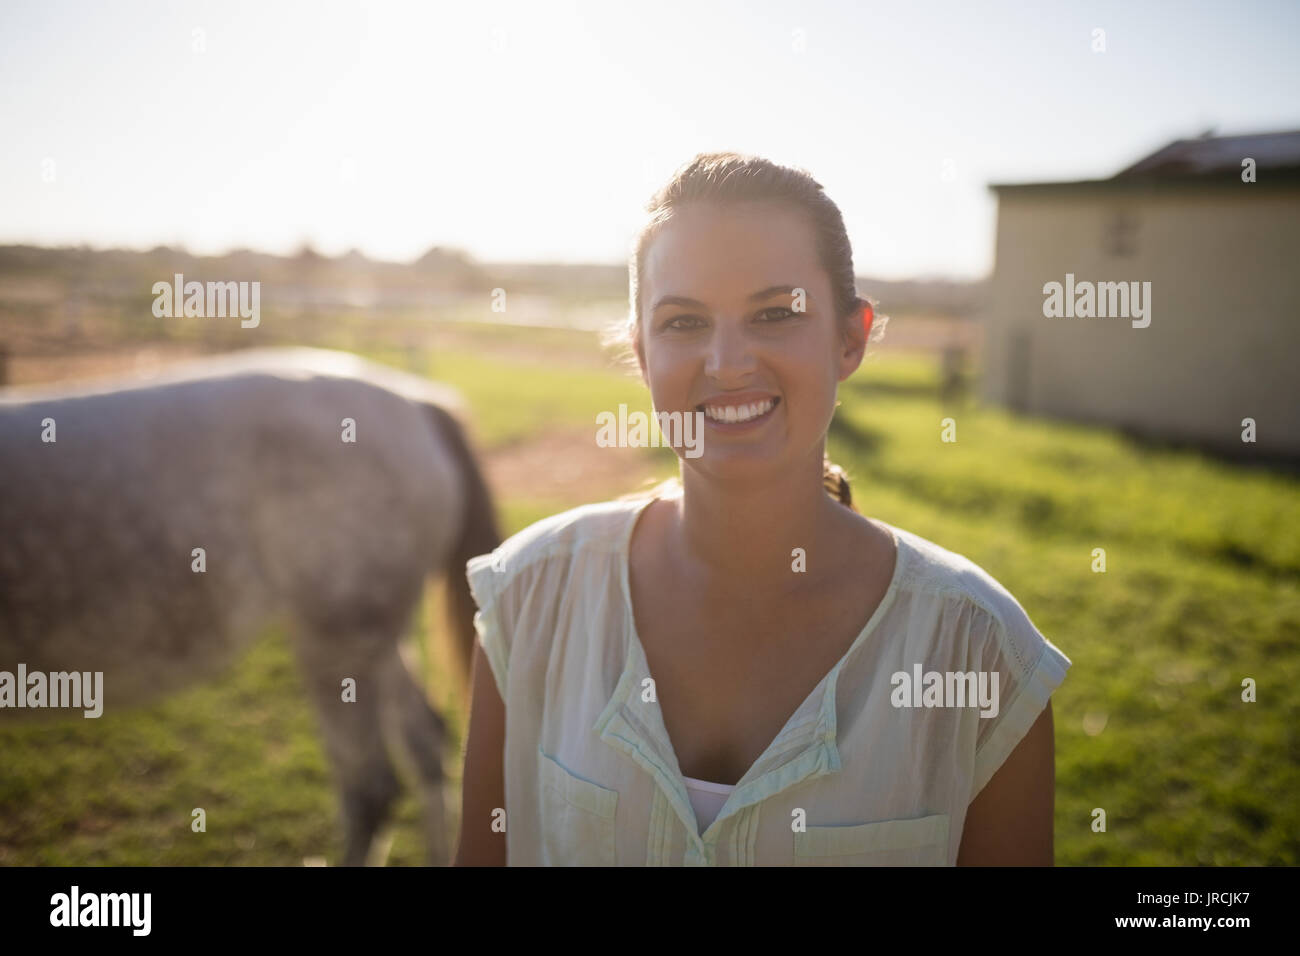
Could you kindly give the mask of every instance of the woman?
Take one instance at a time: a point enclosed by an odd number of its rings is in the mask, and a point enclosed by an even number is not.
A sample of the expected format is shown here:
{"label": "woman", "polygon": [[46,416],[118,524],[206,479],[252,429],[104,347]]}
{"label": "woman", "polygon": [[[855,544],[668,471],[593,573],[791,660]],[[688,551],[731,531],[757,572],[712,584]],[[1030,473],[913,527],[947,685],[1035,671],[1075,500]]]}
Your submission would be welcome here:
{"label": "woman", "polygon": [[871,305],[856,295],[850,244],[838,209],[807,173],[728,153],[696,156],[655,198],[630,264],[631,316],[627,336],[657,413],[704,413],[703,454],[680,457],[680,485],[644,496],[584,506],[533,524],[466,568],[479,610],[458,864],[701,865],[1051,865],[1054,773],[1050,696],[1071,662],[1039,633],[1011,594],[971,561],[853,509],[846,478],[824,455],[838,385],[860,365],[872,327]]}

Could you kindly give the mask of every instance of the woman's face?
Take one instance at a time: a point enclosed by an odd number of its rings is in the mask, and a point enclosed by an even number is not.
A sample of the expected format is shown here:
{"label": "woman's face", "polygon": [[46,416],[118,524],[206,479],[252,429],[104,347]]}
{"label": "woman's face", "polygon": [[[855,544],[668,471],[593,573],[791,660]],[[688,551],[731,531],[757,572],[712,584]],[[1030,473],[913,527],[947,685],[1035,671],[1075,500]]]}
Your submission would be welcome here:
{"label": "woman's face", "polygon": [[[693,413],[704,408],[773,400],[772,409],[749,423],[717,424],[706,413],[700,458],[679,455],[687,465],[717,477],[766,477],[814,457],[820,470],[826,432],[833,416],[838,384],[861,364],[866,336],[858,323],[844,335],[835,318],[829,277],[817,258],[813,228],[799,209],[776,202],[748,202],[722,205],[698,203],[679,209],[653,240],[645,259],[640,290],[642,323],[636,351],[657,412]],[[803,312],[790,289],[804,290]]]}

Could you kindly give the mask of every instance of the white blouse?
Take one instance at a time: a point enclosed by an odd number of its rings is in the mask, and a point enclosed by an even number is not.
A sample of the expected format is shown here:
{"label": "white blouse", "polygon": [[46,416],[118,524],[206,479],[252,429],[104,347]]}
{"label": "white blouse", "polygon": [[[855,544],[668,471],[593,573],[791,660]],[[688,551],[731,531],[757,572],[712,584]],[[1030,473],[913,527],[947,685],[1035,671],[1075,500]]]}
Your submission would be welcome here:
{"label": "white blouse", "polygon": [[1038,631],[1014,597],[978,565],[923,538],[874,519],[894,537],[898,556],[888,591],[860,634],[734,787],[684,779],[654,696],[645,691],[651,676],[633,619],[627,557],[634,523],[652,498],[584,505],[537,522],[467,564],[478,637],[506,707],[505,790],[508,864],[518,865],[954,865],[968,806],[1034,723],[1072,663]]}

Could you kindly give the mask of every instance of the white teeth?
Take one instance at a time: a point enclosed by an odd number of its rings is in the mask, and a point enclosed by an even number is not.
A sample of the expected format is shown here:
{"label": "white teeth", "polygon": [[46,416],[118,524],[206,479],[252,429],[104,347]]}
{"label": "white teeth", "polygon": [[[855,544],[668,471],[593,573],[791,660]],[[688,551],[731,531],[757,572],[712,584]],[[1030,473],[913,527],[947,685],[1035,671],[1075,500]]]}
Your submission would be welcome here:
{"label": "white teeth", "polygon": [[709,418],[727,423],[747,421],[765,414],[774,407],[775,401],[770,399],[762,402],[741,406],[726,406],[721,408],[705,406],[705,411]]}

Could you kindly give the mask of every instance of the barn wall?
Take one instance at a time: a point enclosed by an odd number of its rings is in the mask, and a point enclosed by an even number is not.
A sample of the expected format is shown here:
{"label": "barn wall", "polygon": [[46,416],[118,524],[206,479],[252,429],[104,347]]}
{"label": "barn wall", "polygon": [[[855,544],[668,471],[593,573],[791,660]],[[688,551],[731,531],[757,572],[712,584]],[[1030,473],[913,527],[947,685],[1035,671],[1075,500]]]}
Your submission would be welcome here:
{"label": "barn wall", "polygon": [[[996,261],[985,321],[985,363],[980,391],[986,400],[1034,414],[1126,426],[1150,434],[1241,451],[1241,419],[1250,416],[1258,423],[1256,452],[1300,455],[1300,275],[1300,186],[1268,188],[1258,183],[1211,189],[1080,189],[1008,191],[1000,192]],[[1063,282],[1068,271],[1079,281],[1151,281],[1151,324],[1135,329],[1127,318],[1044,318],[1044,283]]]}

